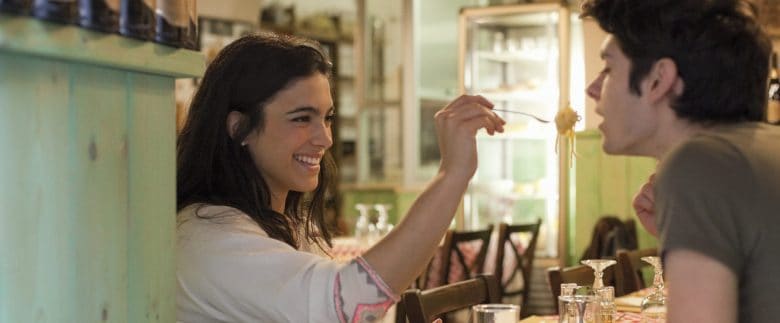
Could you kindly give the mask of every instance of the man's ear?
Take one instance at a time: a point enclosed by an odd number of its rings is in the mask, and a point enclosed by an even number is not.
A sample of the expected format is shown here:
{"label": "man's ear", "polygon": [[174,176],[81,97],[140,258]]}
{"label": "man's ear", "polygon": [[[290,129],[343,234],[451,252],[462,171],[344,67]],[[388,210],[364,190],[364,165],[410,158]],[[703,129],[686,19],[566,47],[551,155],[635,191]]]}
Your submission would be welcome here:
{"label": "man's ear", "polygon": [[[244,121],[245,117],[241,112],[235,111],[231,111],[228,115],[226,119],[226,123],[228,135],[234,140],[239,128],[240,124]],[[240,143],[242,146],[246,144],[245,142]]]}
{"label": "man's ear", "polygon": [[656,101],[665,98],[670,95],[676,97],[682,94],[683,88],[682,79],[679,77],[676,64],[671,58],[661,58],[653,64],[645,79],[643,90],[651,101]]}

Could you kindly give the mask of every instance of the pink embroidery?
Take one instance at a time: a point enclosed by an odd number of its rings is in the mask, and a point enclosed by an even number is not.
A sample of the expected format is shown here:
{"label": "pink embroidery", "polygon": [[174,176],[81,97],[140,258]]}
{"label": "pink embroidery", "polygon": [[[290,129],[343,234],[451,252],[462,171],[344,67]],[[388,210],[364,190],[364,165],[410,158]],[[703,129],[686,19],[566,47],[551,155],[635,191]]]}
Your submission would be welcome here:
{"label": "pink embroidery", "polygon": [[333,293],[335,308],[336,306],[336,313],[340,323],[346,323],[347,321],[342,309],[341,295],[341,291],[340,274],[337,274],[335,279],[334,286],[334,295]]}
{"label": "pink embroidery", "polygon": [[[344,300],[343,295],[341,277],[341,273],[337,273],[334,283],[334,290],[333,294],[335,307],[339,321],[343,323],[350,322],[360,322],[371,319],[374,321],[383,317],[388,308],[401,299],[399,296],[394,294],[382,279],[373,270],[367,262],[361,257],[358,257],[353,260],[355,267],[351,267],[369,277],[363,277],[371,280],[366,282],[366,287],[371,286],[376,289],[371,293],[381,292],[387,298],[383,298],[379,295],[379,299],[374,299],[380,303],[357,303],[353,312],[349,315],[343,310],[357,300]],[[347,267],[353,266],[352,262]]]}
{"label": "pink embroidery", "polygon": [[383,293],[395,302],[400,301],[400,296],[395,294],[386,284],[375,272],[371,266],[361,257],[358,257],[354,260],[366,271],[377,286]]}
{"label": "pink embroidery", "polygon": [[383,317],[386,311],[394,302],[388,300],[382,303],[372,304],[358,304],[355,311],[352,322],[364,322],[365,318],[372,317],[376,319],[371,321],[378,321],[379,318]]}

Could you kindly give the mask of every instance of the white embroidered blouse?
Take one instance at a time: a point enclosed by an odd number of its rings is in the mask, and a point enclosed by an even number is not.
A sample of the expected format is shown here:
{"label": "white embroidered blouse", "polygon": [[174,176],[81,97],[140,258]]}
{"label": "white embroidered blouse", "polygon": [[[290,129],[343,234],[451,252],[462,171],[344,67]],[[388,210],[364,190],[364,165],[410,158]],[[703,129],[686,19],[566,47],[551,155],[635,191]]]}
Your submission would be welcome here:
{"label": "white embroidered blouse", "polygon": [[399,299],[365,261],[359,257],[346,264],[339,263],[322,254],[314,254],[318,247],[304,244],[299,251],[283,242],[269,237],[248,215],[231,207],[207,205],[190,205],[177,214],[176,304],[178,321],[188,323],[211,322],[365,322],[379,320],[390,306]]}

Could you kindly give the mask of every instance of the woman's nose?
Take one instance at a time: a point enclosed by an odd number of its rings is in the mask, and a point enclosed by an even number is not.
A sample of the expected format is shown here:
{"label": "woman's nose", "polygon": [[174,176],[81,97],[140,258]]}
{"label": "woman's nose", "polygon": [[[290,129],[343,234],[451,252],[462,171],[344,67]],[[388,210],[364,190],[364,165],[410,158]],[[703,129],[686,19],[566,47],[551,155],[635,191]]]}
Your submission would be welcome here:
{"label": "woman's nose", "polygon": [[333,144],[332,131],[329,123],[321,123],[317,130],[312,140],[315,145],[323,147],[326,149],[330,148]]}

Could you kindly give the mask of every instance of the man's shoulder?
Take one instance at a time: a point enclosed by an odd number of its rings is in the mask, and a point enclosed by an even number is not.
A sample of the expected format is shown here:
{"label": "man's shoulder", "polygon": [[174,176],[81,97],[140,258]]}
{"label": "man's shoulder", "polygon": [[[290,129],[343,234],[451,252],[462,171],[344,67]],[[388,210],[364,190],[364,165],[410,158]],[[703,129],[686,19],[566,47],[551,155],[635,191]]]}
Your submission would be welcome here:
{"label": "man's shoulder", "polygon": [[690,138],[675,147],[660,161],[657,174],[658,186],[666,190],[674,191],[685,187],[720,186],[724,183],[740,183],[745,176],[744,172],[750,169],[748,160],[750,153],[742,143],[739,135],[734,135],[724,132],[706,132]]}
{"label": "man's shoulder", "polygon": [[769,142],[777,143],[780,139],[780,127],[758,122],[741,122],[739,123],[719,125],[708,127],[674,147],[663,159],[669,163],[686,162],[700,162],[700,159],[714,161],[713,159],[737,161],[766,149],[780,150],[780,146],[763,144]]}
{"label": "man's shoulder", "polygon": [[740,123],[721,125],[710,127],[693,137],[690,142],[693,144],[726,145],[748,154],[750,149],[762,149],[771,148],[778,149],[776,145],[764,145],[760,144],[768,141],[775,143],[780,139],[780,127],[761,122],[740,122]]}

